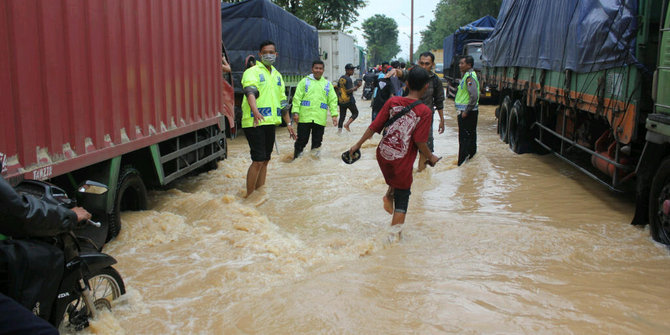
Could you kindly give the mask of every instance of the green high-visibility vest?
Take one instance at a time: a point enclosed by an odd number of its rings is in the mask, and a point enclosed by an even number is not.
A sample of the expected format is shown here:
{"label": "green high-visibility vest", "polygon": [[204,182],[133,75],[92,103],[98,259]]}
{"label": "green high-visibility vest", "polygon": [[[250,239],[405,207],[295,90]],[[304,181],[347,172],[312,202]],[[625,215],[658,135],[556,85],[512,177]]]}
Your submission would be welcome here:
{"label": "green high-visibility vest", "polygon": [[302,79],[297,86],[292,102],[292,113],[298,113],[300,123],[309,123],[313,122],[326,127],[328,108],[330,111],[331,117],[335,117],[339,116],[338,109],[338,99],[331,83],[323,77],[318,80],[314,79],[313,74]]}
{"label": "green high-visibility vest", "polygon": [[[467,78],[471,77],[476,85],[477,91],[478,93],[480,88],[477,76],[475,70],[471,70],[466,72],[460,82],[457,93],[455,99],[455,105],[457,110],[465,110],[469,103],[470,99],[470,95],[466,86]],[[478,109],[479,94],[478,94],[474,109]]]}
{"label": "green high-visibility vest", "polygon": [[[246,70],[243,75],[241,83],[243,88],[252,86],[257,88],[259,95],[256,100],[256,104],[259,112],[266,119],[258,125],[277,125],[281,124],[281,117],[282,101],[286,102],[287,98],[285,94],[285,85],[281,74],[272,65],[270,72],[260,61],[256,65]],[[242,103],[242,128],[246,128],[253,127],[254,117],[245,94]]]}

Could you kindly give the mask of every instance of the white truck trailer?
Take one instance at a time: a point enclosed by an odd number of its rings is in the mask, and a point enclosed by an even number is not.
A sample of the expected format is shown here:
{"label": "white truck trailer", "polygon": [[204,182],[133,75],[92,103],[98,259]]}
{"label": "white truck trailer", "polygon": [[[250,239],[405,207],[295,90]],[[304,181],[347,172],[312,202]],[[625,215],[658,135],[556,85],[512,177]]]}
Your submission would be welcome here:
{"label": "white truck trailer", "polygon": [[[359,51],[356,46],[353,37],[337,30],[318,30],[319,42],[319,54],[324,62],[325,68],[324,75],[326,79],[332,82],[336,82],[345,72],[345,65],[350,63],[357,67],[360,62],[359,55]],[[358,68],[353,79],[357,79],[361,72]]]}

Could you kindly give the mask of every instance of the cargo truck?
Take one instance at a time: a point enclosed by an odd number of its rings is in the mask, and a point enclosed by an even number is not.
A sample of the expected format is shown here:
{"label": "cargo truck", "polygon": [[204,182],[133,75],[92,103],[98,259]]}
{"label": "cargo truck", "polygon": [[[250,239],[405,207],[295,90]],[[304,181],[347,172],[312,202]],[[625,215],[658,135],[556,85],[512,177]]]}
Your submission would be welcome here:
{"label": "cargo truck", "polygon": [[[447,96],[453,98],[456,94],[458,85],[461,79],[461,73],[458,65],[459,59],[463,56],[472,56],[474,60],[474,69],[480,77],[483,67],[481,59],[481,51],[482,43],[492,32],[497,20],[491,16],[488,15],[459,28],[452,34],[444,38],[443,43],[443,77],[447,91]],[[481,96],[485,98],[492,98],[492,91],[485,85],[480,85]]]}
{"label": "cargo truck", "polygon": [[146,209],[147,188],[161,187],[191,172],[216,167],[218,161],[226,157],[226,139],[223,130],[233,117],[233,88],[221,75],[221,25],[218,0],[167,1],[153,2],[136,0],[116,1],[68,1],[64,0],[38,1],[6,0],[0,2],[0,91],[0,158],[3,164],[2,175],[14,185],[24,179],[48,180],[69,192],[84,179],[108,184],[109,192],[87,203],[78,203],[90,211],[107,228],[92,237],[98,246],[117,235],[121,228],[120,211]]}
{"label": "cargo truck", "polygon": [[552,153],[613,190],[636,193],[636,209],[632,224],[640,225],[649,224],[652,239],[670,245],[670,16],[667,0],[621,1],[608,0],[590,1],[539,2],[504,0],[495,30],[483,44],[483,57],[486,63],[481,82],[496,88],[502,98],[497,113],[500,138],[516,153],[539,151]]}
{"label": "cargo truck", "polygon": [[[278,55],[274,66],[282,75],[286,89],[286,93],[290,102],[299,81],[305,76],[311,73],[311,65],[314,60],[319,59],[318,48],[319,39],[316,28],[310,25],[268,0],[248,0],[235,3],[222,3],[220,11],[221,35],[232,70],[234,88],[236,125],[241,127],[241,106],[243,95],[241,80],[243,73],[246,69],[245,64],[248,56],[258,57],[259,47],[263,41],[270,40],[276,44]],[[230,135],[235,136],[234,131]]]}
{"label": "cargo truck", "polygon": [[353,37],[337,30],[318,30],[319,44],[319,53],[324,63],[324,77],[335,84],[341,76],[345,74],[345,64],[351,64],[359,68],[355,72],[354,79],[360,77],[361,71],[365,71],[365,64],[361,57],[361,53],[356,45]]}

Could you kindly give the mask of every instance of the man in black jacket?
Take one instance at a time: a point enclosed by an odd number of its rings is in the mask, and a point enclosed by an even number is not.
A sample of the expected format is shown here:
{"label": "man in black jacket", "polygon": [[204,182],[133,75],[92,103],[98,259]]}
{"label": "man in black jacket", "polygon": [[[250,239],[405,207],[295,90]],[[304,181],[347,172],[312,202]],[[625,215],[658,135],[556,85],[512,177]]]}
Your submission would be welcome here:
{"label": "man in black jacket", "polygon": [[[53,236],[71,230],[78,222],[90,219],[92,215],[80,207],[76,207],[71,210],[62,206],[52,205],[30,195],[19,195],[0,175],[0,234],[16,237],[24,237]],[[8,256],[0,250],[0,293],[0,334],[58,334],[57,330],[46,321],[38,317],[16,301],[6,296],[8,281]],[[6,240],[6,236],[1,236],[0,247],[4,245],[10,247],[11,240]],[[39,275],[49,276],[51,274],[47,273]]]}
{"label": "man in black jacket", "polygon": [[[422,97],[422,102],[428,106],[432,111],[437,110],[440,119],[438,129],[438,133],[441,134],[444,132],[444,118],[443,111],[445,96],[443,87],[439,77],[433,71],[435,55],[430,52],[425,52],[420,55],[419,62],[419,66],[428,71],[430,75],[430,85]],[[431,118],[431,125],[427,144],[431,152],[435,152],[434,151],[433,123]],[[429,159],[421,154],[419,156],[418,171],[424,170],[426,166],[426,160]],[[430,115],[434,117],[434,112]]]}

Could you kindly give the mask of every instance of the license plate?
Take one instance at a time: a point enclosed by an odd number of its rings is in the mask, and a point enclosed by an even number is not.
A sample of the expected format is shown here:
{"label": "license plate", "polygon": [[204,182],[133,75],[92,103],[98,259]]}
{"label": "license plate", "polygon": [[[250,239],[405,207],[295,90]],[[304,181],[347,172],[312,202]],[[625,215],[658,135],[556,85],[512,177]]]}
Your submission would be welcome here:
{"label": "license plate", "polygon": [[489,92],[485,92],[485,96],[488,97],[492,96],[491,95],[491,93]]}

